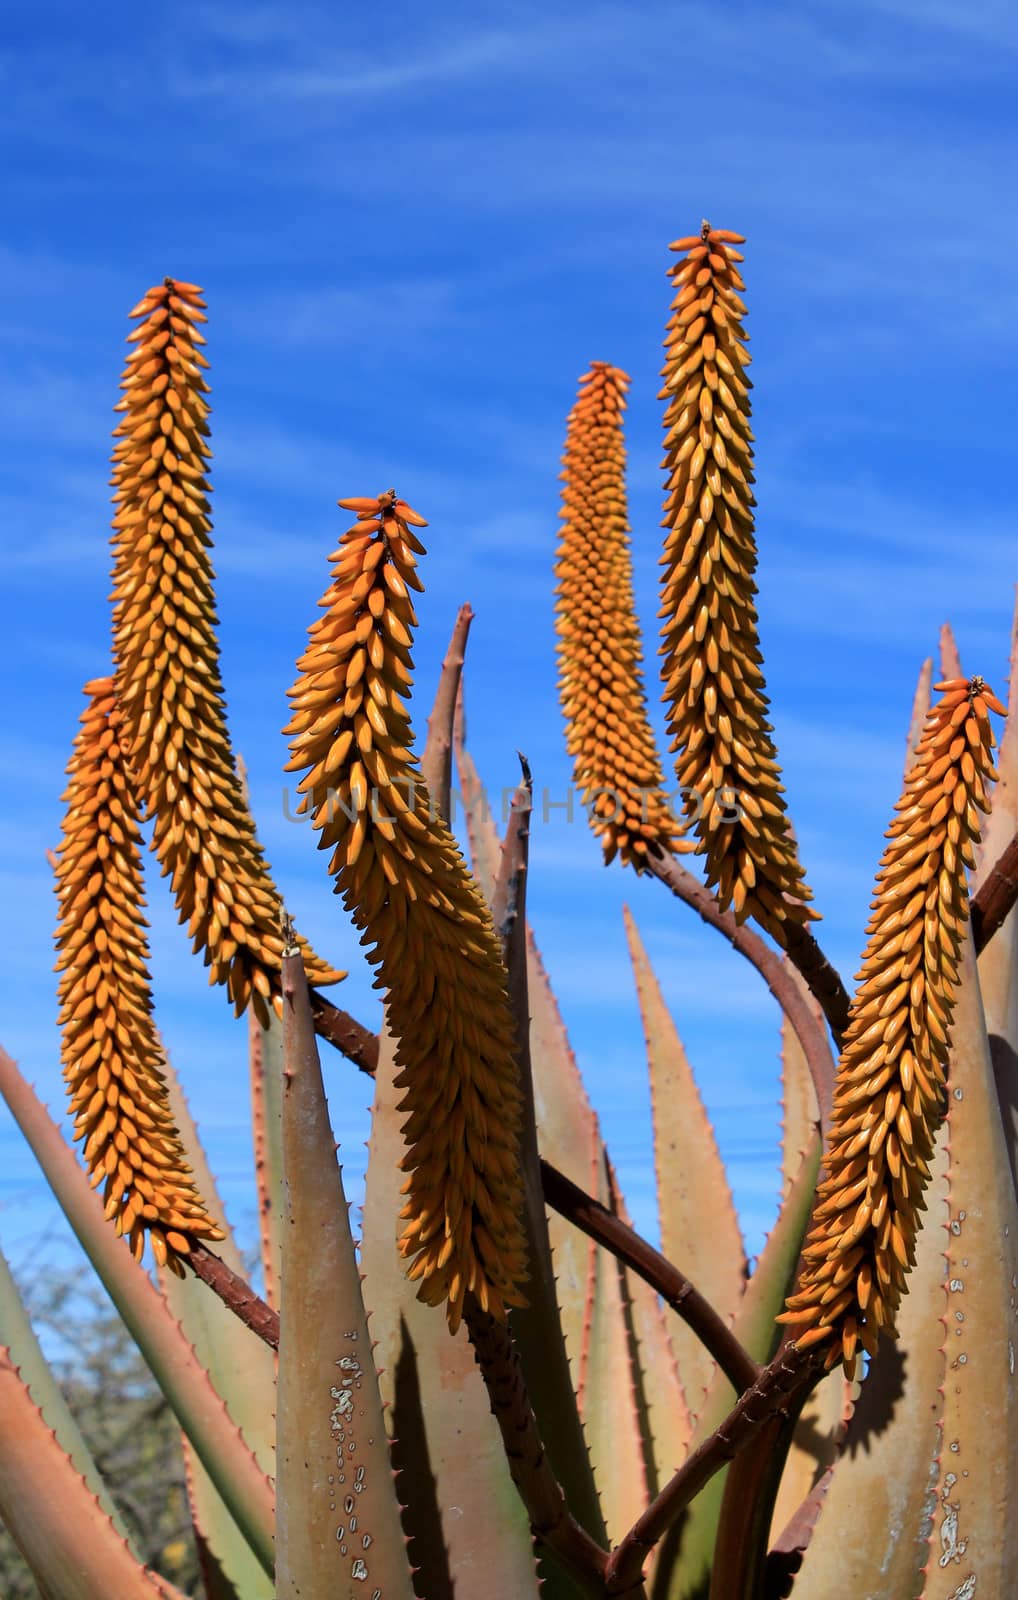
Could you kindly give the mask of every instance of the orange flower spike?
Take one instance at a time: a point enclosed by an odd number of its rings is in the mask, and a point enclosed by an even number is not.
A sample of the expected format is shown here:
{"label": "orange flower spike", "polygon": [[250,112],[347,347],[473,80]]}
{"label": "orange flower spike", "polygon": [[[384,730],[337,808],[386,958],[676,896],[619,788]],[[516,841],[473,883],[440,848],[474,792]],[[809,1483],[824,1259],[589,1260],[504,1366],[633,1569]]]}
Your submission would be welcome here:
{"label": "orange flower spike", "polygon": [[787,821],[762,672],[756,606],[752,436],[743,314],[740,235],[704,223],[700,234],[679,240],[671,248],[684,253],[670,271],[675,287],[666,342],[664,381],[667,487],[661,609],[664,697],[678,784],[694,792],[695,834],[706,861],[706,876],[724,910],[731,906],[740,922],[752,917],[783,946],[785,921],[811,919],[810,896]]}
{"label": "orange flower spike", "polygon": [[[264,1023],[270,996],[277,990],[282,950],[279,898],[257,838],[229,740],[219,662],[210,547],[208,387],[199,325],[207,321],[199,288],[168,278],[148,292],[130,314],[140,323],[131,335],[113,457],[114,515],[113,630],[117,693],[122,710],[134,781],[147,816],[155,818],[152,846],[171,883],[181,920],[211,968],[210,981],[224,983],[238,1013],[251,1003]],[[310,981],[323,985],[344,977],[308,950],[305,957]]]}
{"label": "orange flower spike", "polygon": [[89,699],[68,767],[62,845],[57,853],[56,886],[60,909],[57,934],[62,1063],[78,1140],[84,1140],[84,1155],[94,1188],[103,1183],[106,1213],[140,1258],[146,1232],[157,1260],[182,1275],[181,1260],[196,1239],[217,1240],[224,1237],[198,1193],[171,1113],[163,1068],[165,1057],[152,1017],[137,808],[126,770],[123,724],[110,677],[86,684]]}
{"label": "orange flower spike", "polygon": [[991,713],[1005,709],[980,678],[950,680],[936,686],[942,698],[930,711],[881,859],[863,963],[838,1068],[825,1168],[806,1242],[802,1277],[779,1320],[800,1326],[799,1345],[827,1343],[827,1365],[842,1359],[851,1377],[857,1344],[873,1355],[881,1328],[891,1333],[913,1252],[935,1138],[943,1116],[951,1024],[958,984],[960,946],[969,911],[965,869],[973,865],[979,810],[986,810],[986,786],[993,778]]}
{"label": "orange flower spike", "polygon": [[594,832],[602,838],[606,864],[616,856],[640,870],[649,855],[693,849],[677,836],[679,827],[663,793],[663,772],[647,713],[643,681],[642,643],[635,608],[625,481],[625,452],[622,422],[629,377],[606,362],[594,362],[580,381],[579,395],[569,417],[563,463],[562,526],[556,564],[559,692],[566,723],[567,748],[574,762],[574,778]]}
{"label": "orange flower spike", "polygon": [[359,498],[339,502],[357,517],[334,555],[333,575],[291,692],[291,771],[302,771],[300,811],[310,812],[321,848],[331,850],[330,871],[378,972],[376,986],[385,990],[388,1024],[396,1040],[397,1085],[406,1091],[398,1109],[406,1113],[401,1252],[426,1304],[446,1303],[450,1328],[458,1327],[467,1293],[497,1318],[524,1301],[519,1287],[526,1274],[519,1147],[522,1105],[503,962],[491,917],[446,823],[434,814],[418,765],[406,703],[412,684],[413,593],[422,587],[415,568],[423,547],[413,530],[426,523],[391,491],[372,500]]}

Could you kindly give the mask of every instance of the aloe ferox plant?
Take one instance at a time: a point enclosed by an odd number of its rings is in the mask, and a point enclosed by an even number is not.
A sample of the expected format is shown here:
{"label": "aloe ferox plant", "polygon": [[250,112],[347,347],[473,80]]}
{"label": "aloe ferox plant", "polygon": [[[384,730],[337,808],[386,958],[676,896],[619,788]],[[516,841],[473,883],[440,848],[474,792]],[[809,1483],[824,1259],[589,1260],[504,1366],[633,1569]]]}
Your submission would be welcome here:
{"label": "aloe ferox plant", "polygon": [[[63,839],[54,857],[62,1062],[82,1165],[11,1060],[0,1051],[0,1089],[78,1237],[179,1421],[207,1600],[577,1600],[772,1600],[1008,1600],[1018,1592],[1018,1323],[1018,922],[1018,656],[1007,710],[982,678],[964,676],[946,634],[939,682],[924,664],[854,994],[823,955],[780,781],[757,629],[752,441],[738,235],[709,225],[676,243],[664,383],[667,482],[661,595],[663,696],[677,788],[669,788],[648,713],[624,485],[626,374],[600,360],[584,375],[567,427],[556,576],[560,695],[575,780],[607,860],[656,879],[753,964],[783,1009],[783,1202],[761,1256],[750,1273],[719,1153],[677,1032],[631,916],[625,925],[643,1019],[653,1105],[661,1251],[635,1233],[526,916],[530,775],[526,765],[501,839],[464,740],[462,673],[471,609],[459,611],[420,758],[408,711],[425,520],[393,490],[339,502],[350,518],[291,690],[290,761],[334,882],[384,993],[385,1027],[377,1037],[323,993],[344,975],[294,934],[259,845],[227,729],[212,589],[203,296],[195,284],[167,278],[136,305],[115,436],[112,661],[91,683],[68,768]],[[6,1272],[0,1282],[0,1514],[48,1600],[178,1596],[172,1582],[139,1561]],[[143,824],[183,924],[249,1029],[264,1298],[247,1282],[187,1106],[155,1026],[147,967],[141,849]],[[317,1042],[328,1041],[330,1079],[356,1069],[375,1078],[362,1239],[352,1237]],[[449,824],[453,758],[466,808],[470,867]],[[1005,717],[995,769],[993,716]],[[705,882],[681,858],[702,856]]]}

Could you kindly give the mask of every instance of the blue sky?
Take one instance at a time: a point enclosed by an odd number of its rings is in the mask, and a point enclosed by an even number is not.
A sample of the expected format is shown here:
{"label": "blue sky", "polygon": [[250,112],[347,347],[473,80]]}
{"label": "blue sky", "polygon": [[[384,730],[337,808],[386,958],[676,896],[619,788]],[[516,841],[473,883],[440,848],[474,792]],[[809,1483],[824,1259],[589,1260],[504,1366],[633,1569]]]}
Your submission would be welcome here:
{"label": "blue sky", "polygon": [[[1018,557],[1011,500],[1018,295],[1014,277],[1018,19],[1005,4],[909,0],[800,4],[387,5],[231,4],[40,5],[8,14],[0,54],[0,537],[3,549],[0,753],[0,895],[9,939],[0,979],[0,1037],[55,1108],[61,1103],[51,946],[54,901],[44,851],[58,841],[63,770],[81,706],[80,684],[107,665],[108,459],[128,308],[166,273],[203,283],[209,296],[218,598],[232,734],[247,763],[260,834],[299,926],[352,973],[337,998],[369,1022],[378,1016],[366,969],[308,830],[286,822],[281,804],[285,694],[344,522],[335,499],[395,487],[430,520],[417,653],[420,728],[458,603],[473,603],[467,699],[472,750],[491,789],[514,782],[517,746],[529,754],[537,784],[561,795],[569,779],[555,692],[552,580],[560,451],[576,381],[591,359],[609,359],[633,376],[627,438],[638,596],[653,664],[661,487],[658,385],[671,239],[710,220],[744,232],[757,444],[762,644],[790,803],[829,954],[853,976],[882,835],[896,794],[916,672],[949,617],[966,665],[1003,690]],[[532,919],[636,1221],[655,1233],[642,1039],[622,932],[621,903],[632,904],[691,1055],[728,1162],[751,1251],[758,1249],[776,1199],[778,1015],[759,981],[660,886],[601,865],[592,835],[558,816],[533,834]],[[158,1018],[223,1181],[231,1221],[253,1235],[244,1036],[192,957],[155,874],[149,883]],[[53,1226],[54,1209],[7,1113],[0,1113],[0,1241],[17,1264]],[[329,1051],[326,1069],[351,1192],[357,1195],[370,1085]]]}

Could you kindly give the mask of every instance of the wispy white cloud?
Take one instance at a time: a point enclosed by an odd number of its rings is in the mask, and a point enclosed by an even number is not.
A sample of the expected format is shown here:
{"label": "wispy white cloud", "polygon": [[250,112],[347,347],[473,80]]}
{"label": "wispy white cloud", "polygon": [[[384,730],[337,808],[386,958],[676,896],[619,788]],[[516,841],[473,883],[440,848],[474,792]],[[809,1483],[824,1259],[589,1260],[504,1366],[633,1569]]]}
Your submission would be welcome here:
{"label": "wispy white cloud", "polygon": [[182,99],[242,100],[248,103],[253,99],[360,101],[385,94],[447,84],[488,68],[518,63],[527,47],[518,30],[496,30],[466,40],[454,38],[401,59],[371,59],[355,53],[334,51],[317,40],[316,60],[281,66],[261,63],[254,67],[235,66],[228,69],[205,71],[174,66],[169,73],[169,91]]}
{"label": "wispy white cloud", "polygon": [[977,0],[964,6],[954,5],[951,0],[861,0],[859,11],[874,13],[900,22],[912,31],[923,31],[929,34],[943,33],[957,40],[958,37],[994,51],[1018,49],[1018,24],[1013,7],[1005,0]]}

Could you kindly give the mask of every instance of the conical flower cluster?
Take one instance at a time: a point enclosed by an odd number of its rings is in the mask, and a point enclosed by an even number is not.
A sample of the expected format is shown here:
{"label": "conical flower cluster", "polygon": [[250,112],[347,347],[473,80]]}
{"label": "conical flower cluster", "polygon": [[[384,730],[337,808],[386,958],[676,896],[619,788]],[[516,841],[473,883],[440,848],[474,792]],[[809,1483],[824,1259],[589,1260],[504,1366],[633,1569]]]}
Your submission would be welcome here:
{"label": "conical flower cluster", "polygon": [[407,1112],[402,1254],[412,1260],[408,1276],[420,1280],[419,1298],[434,1306],[445,1300],[450,1327],[456,1331],[467,1293],[495,1315],[523,1302],[518,1286],[526,1273],[518,1144],[522,1104],[502,959],[488,908],[470,876],[451,832],[432,809],[417,763],[406,704],[412,681],[411,643],[416,620],[410,592],[422,588],[415,569],[423,547],[411,529],[427,524],[392,493],[339,503],[358,517],[333,557],[333,576],[291,694],[291,771],[309,769],[299,786],[324,848],[332,850],[330,870],[378,971],[376,986],[385,989],[389,1028],[398,1041],[396,1085],[406,1091],[397,1109]]}
{"label": "conical flower cluster", "polygon": [[103,1182],[106,1213],[140,1260],[147,1230],[156,1260],[182,1274],[178,1257],[188,1253],[193,1239],[223,1239],[196,1189],[169,1106],[162,1047],[152,1019],[137,807],[127,778],[122,723],[111,677],[86,684],[89,701],[67,770],[66,811],[56,871],[59,914],[57,937],[63,1072],[75,1121],[74,1138],[84,1140],[84,1157],[94,1188]]}
{"label": "conical flower cluster", "polygon": [[989,712],[1005,710],[980,679],[953,679],[936,686],[943,696],[931,710],[881,860],[863,964],[838,1069],[825,1170],[807,1239],[800,1285],[779,1320],[804,1326],[795,1338],[800,1346],[829,1341],[828,1366],[842,1358],[851,1377],[859,1343],[872,1356],[881,1330],[892,1332],[907,1273],[914,1261],[915,1241],[935,1136],[944,1115],[949,1041],[959,973],[959,953],[969,920],[965,867],[972,867],[987,784],[994,776]]}
{"label": "conical flower cluster", "polygon": [[704,223],[701,235],[677,240],[670,248],[685,253],[670,271],[676,290],[671,309],[664,376],[667,487],[661,611],[664,696],[678,783],[695,794],[696,835],[706,859],[706,876],[724,910],[732,906],[739,922],[751,916],[782,945],[784,921],[812,916],[805,903],[811,898],[787,823],[762,674],[756,608],[752,439],[741,289],[739,235]]}
{"label": "conical flower cluster", "polygon": [[601,836],[606,864],[619,854],[623,862],[641,868],[648,855],[693,848],[677,837],[679,826],[664,797],[661,765],[647,713],[643,681],[642,641],[636,616],[626,496],[623,420],[629,376],[605,362],[594,362],[580,381],[579,395],[569,417],[563,462],[562,527],[556,565],[559,692],[566,723],[567,750],[574,761],[574,779],[596,835]]}
{"label": "conical flower cluster", "polygon": [[[262,1021],[267,1021],[267,1001],[278,984],[281,959],[280,904],[243,795],[227,731],[213,601],[207,468],[208,404],[199,323],[206,321],[200,292],[195,285],[169,280],[150,290],[130,315],[140,319],[122,379],[121,423],[114,433],[114,647],[117,693],[128,739],[133,782],[148,816],[156,818],[152,846],[171,883],[181,919],[211,968],[210,981],[225,984],[238,1013],[251,1002]],[[325,984],[344,976],[308,952],[308,979]]]}

